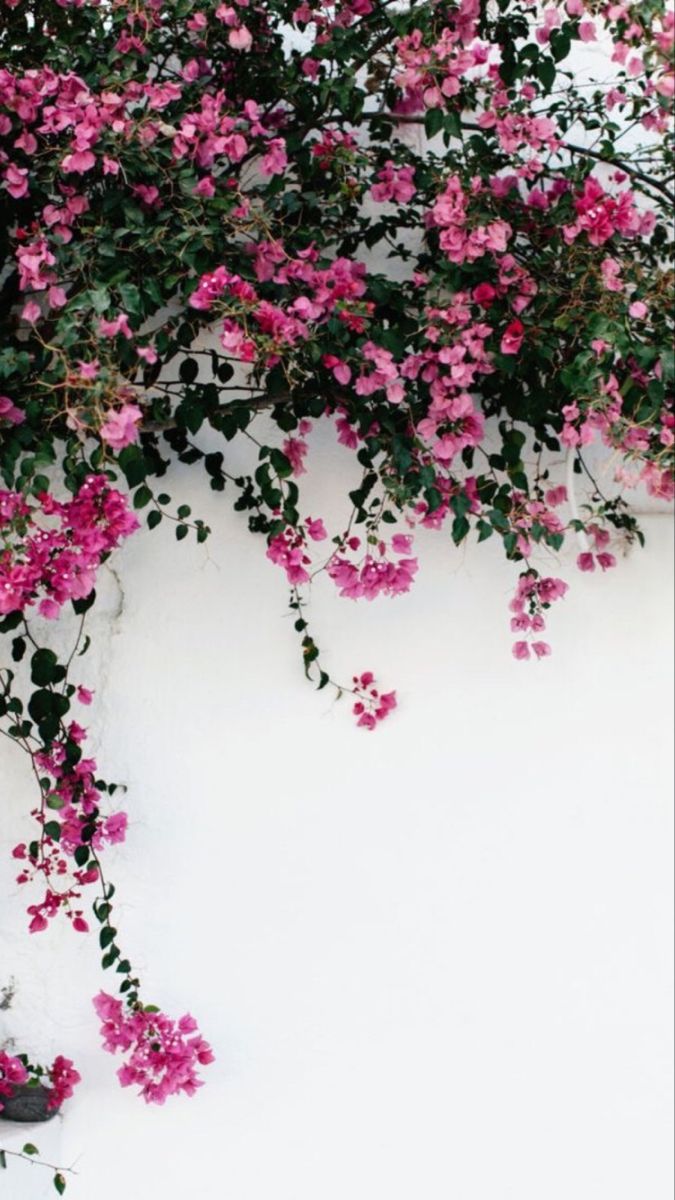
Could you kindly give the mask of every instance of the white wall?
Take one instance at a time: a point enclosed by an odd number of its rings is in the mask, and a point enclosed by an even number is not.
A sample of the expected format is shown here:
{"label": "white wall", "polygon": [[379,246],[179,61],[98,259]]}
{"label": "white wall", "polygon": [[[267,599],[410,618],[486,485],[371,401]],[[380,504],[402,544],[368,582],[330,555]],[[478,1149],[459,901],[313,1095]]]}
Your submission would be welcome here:
{"label": "white wall", "polygon": [[[503,562],[496,544],[456,551],[444,533],[421,537],[422,570],[410,597],[368,605],[338,600],[328,580],[316,588],[314,625],[337,674],[370,667],[399,692],[401,710],[373,736],[355,729],[348,710],[305,685],[286,605],[284,579],[223,497],[214,496],[194,472],[177,472],[173,489],[215,528],[208,547],[174,543],[169,530],[133,538],[117,561],[124,609],[109,627],[122,596],[109,576],[94,627],[103,674],[92,715],[102,771],[129,784],[130,837],[110,864],[122,901],[119,923],[127,951],[145,975],[147,997],[177,1015],[190,1007],[218,1054],[201,1095],[152,1111],[115,1083],[115,1061],[100,1050],[90,999],[100,985],[95,942],[58,929],[30,940],[20,927],[27,898],[15,887],[7,850],[25,831],[31,784],[18,751],[2,748],[0,985],[14,975],[18,994],[0,1029],[40,1053],[60,1051],[75,1058],[87,1080],[61,1120],[32,1138],[60,1161],[79,1161],[71,1200],[180,1200],[637,1200],[670,1200],[672,859],[670,738],[671,518],[647,517],[648,546],[603,578],[582,576],[567,562],[559,567],[574,586],[551,620],[552,660],[522,665],[511,660],[507,606],[517,571]],[[311,514],[333,513],[350,456],[321,434],[312,453]],[[8,1200],[34,1200],[54,1194],[49,1179],[14,1166],[0,1180]],[[96,658],[83,661],[83,683],[97,681]]]}

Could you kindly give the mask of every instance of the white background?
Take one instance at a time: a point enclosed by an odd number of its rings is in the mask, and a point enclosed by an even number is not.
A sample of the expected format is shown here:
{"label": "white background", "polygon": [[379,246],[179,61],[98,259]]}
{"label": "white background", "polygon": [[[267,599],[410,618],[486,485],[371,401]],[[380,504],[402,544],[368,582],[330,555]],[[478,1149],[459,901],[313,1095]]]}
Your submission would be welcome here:
{"label": "white background", "polygon": [[[573,585],[550,621],[551,660],[525,665],[511,660],[507,605],[518,575],[492,543],[455,550],[446,532],[419,536],[421,572],[409,597],[355,605],[337,598],[328,579],[315,587],[314,627],[336,675],[369,668],[399,693],[400,710],[373,735],[355,729],[346,700],[336,704],[304,683],[281,571],[265,560],[263,543],[193,469],[174,473],[172,490],[215,528],[208,547],[175,543],[169,529],[134,537],[116,560],[119,584],[107,572],[92,629],[97,647],[82,663],[82,681],[98,687],[89,717],[102,772],[129,785],[130,839],[108,858],[121,901],[118,923],[124,948],[145,977],[145,997],[175,1015],[192,1009],[218,1055],[200,1095],[154,1110],[116,1084],[116,1061],[100,1049],[90,997],[114,978],[100,975],[95,941],[58,928],[30,939],[23,929],[27,895],[15,886],[9,847],[29,832],[30,780],[19,751],[2,747],[0,986],[14,976],[18,990],[11,1010],[0,1014],[0,1034],[43,1057],[60,1051],[75,1059],[86,1080],[61,1119],[29,1136],[59,1162],[78,1164],[71,1200],[179,1200],[670,1200],[672,1082],[671,517],[653,513],[644,520],[649,543],[604,577],[581,576],[569,559],[549,564]],[[344,519],[338,504],[353,457],[321,430],[312,443],[308,514]],[[30,1200],[54,1195],[49,1178],[19,1164],[0,1175],[0,1197]],[[0,1125],[6,1146],[26,1137]]]}

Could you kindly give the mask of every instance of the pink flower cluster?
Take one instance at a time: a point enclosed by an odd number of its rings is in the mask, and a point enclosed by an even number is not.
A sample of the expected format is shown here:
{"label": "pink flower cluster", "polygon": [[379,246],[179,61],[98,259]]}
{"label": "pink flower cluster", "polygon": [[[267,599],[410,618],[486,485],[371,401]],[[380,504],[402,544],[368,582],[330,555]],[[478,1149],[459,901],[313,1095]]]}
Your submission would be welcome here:
{"label": "pink flower cluster", "polygon": [[512,613],[511,624],[512,631],[526,634],[528,638],[522,638],[513,644],[513,655],[518,660],[530,659],[532,652],[538,659],[550,655],[551,649],[547,642],[540,640],[539,635],[546,629],[546,622],[543,614],[555,601],[564,597],[568,589],[568,585],[560,579],[552,577],[543,577],[535,570],[530,568],[520,576],[515,596],[509,606]]}
{"label": "pink flower cluster", "polygon": [[524,493],[514,490],[511,496],[512,508],[510,514],[510,522],[513,529],[517,534],[516,549],[523,558],[528,558],[532,551],[534,541],[539,541],[543,537],[564,535],[565,527],[558,515],[551,510],[567,500],[567,490],[563,486],[547,491],[546,500],[530,499]]}
{"label": "pink flower cluster", "polygon": [[403,68],[395,74],[395,83],[403,92],[403,99],[396,105],[396,110],[402,112],[416,112],[424,109],[441,107],[447,100],[460,94],[465,75],[475,67],[483,67],[488,61],[489,47],[475,38],[480,12],[479,0],[460,0],[458,7],[454,9],[439,37],[425,45],[423,32],[418,29],[399,39],[396,45],[397,58]]}
{"label": "pink flower cluster", "polygon": [[[311,5],[307,0],[303,0],[293,12],[293,21],[303,27],[310,23],[316,27],[316,43],[321,46],[329,39],[329,32],[334,29],[349,28],[358,17],[366,16],[373,11],[374,6],[371,0],[339,0],[331,5],[321,4]],[[319,64],[316,59],[307,58],[303,60],[303,73],[314,79],[318,71]],[[316,71],[312,69],[312,65],[316,67]]]}
{"label": "pink flower cluster", "polygon": [[59,1055],[54,1061],[48,1073],[52,1087],[47,1106],[49,1110],[57,1110],[61,1108],[64,1102],[72,1096],[76,1085],[81,1081],[81,1077],[71,1060]]}
{"label": "pink flower cluster", "polygon": [[309,582],[310,578],[307,567],[311,566],[311,560],[306,551],[306,543],[302,533],[287,525],[285,530],[271,539],[266,553],[268,559],[285,570],[288,581],[293,587]]}
{"label": "pink flower cluster", "polygon": [[143,414],[138,405],[124,401],[119,409],[110,410],[99,430],[101,438],[114,450],[119,450],[139,440],[139,427]]}
{"label": "pink flower cluster", "polygon": [[0,1113],[3,1108],[2,1097],[11,1098],[14,1093],[14,1089],[28,1083],[28,1073],[21,1060],[0,1049]]}
{"label": "pink flower cluster", "polygon": [[97,572],[103,558],[140,526],[122,494],[111,487],[104,475],[88,477],[73,500],[60,502],[47,492],[39,497],[37,506],[31,507],[20,493],[0,491],[0,529],[5,547],[0,552],[0,615],[23,611],[38,602],[41,615],[54,619],[67,601],[86,599],[95,586]]}
{"label": "pink flower cluster", "polygon": [[507,111],[505,115],[501,112],[490,109],[481,115],[478,123],[483,130],[494,129],[501,147],[506,153],[515,154],[524,147],[530,147],[537,151],[544,149],[555,151],[562,145],[556,134],[556,125],[551,118],[544,116],[532,116],[527,113]]}
{"label": "pink flower cluster", "polygon": [[648,236],[652,231],[656,222],[655,214],[650,210],[640,212],[635,204],[632,193],[628,188],[614,197],[608,194],[596,178],[589,176],[580,195],[575,198],[574,204],[577,216],[573,223],[562,228],[566,242],[571,243],[582,234],[586,235],[591,245],[601,246],[617,233],[625,237]]}
{"label": "pink flower cluster", "polygon": [[414,167],[408,167],[396,168],[393,160],[388,160],[383,167],[377,174],[377,182],[371,187],[371,197],[377,202],[393,202],[397,204],[407,204],[417,192],[414,182]]}
{"label": "pink flower cluster", "polygon": [[119,1052],[127,1056],[127,1060],[117,1073],[122,1087],[137,1086],[147,1103],[163,1104],[168,1097],[182,1092],[190,1096],[202,1085],[197,1069],[215,1061],[212,1050],[199,1033],[195,1020],[187,1014],[176,1022],[152,1007],[126,1006],[119,1000],[102,991],[94,1000],[95,1011],[102,1022],[101,1031],[104,1048],[112,1054]]}
{"label": "pink flower cluster", "polygon": [[[410,557],[413,537],[399,534],[393,536],[390,545],[383,541],[378,541],[375,554],[371,549],[358,563],[352,562],[339,552],[334,555],[327,567],[327,572],[339,590],[340,596],[352,599],[364,598],[370,601],[382,594],[392,597],[409,591],[418,570],[418,559]],[[354,551],[360,549],[360,540],[352,536],[346,544]]]}
{"label": "pink flower cluster", "polygon": [[10,425],[17,425],[22,423],[25,419],[25,415],[13,402],[9,397],[0,394],[0,422],[4,422]]}
{"label": "pink flower cluster", "polygon": [[[115,155],[120,139],[136,143],[144,154],[156,141],[169,138],[174,162],[189,159],[201,173],[194,192],[206,200],[216,194],[215,163],[240,162],[258,139],[262,174],[281,174],[287,167],[285,142],[267,127],[256,101],[248,100],[233,115],[231,102],[222,91],[203,94],[198,108],[184,113],[175,127],[163,116],[166,109],[182,99],[185,85],[193,82],[203,70],[203,60],[193,59],[184,65],[181,81],[130,80],[96,94],[76,74],[58,74],[48,69],[30,69],[20,74],[0,69],[0,135],[13,140],[12,156],[0,149],[0,183],[15,200],[30,195],[33,171],[46,144],[51,148],[61,139],[65,140],[54,195],[41,209],[42,228],[33,224],[29,240],[21,228],[15,232],[21,291],[44,292],[43,309],[63,307],[68,297],[57,276],[57,250],[73,238],[75,226],[89,209],[88,197],[77,189],[86,185],[84,177],[95,171],[124,180],[130,195],[147,208],[161,208],[163,202],[158,186],[120,174],[120,164]],[[229,42],[237,50],[250,49],[251,35],[233,6],[220,4],[214,16],[230,27]],[[143,52],[143,41],[130,31],[117,42],[118,53]],[[26,306],[23,317],[35,323],[42,311],[32,298]],[[204,20],[192,19],[192,31],[198,35],[206,16],[198,14]],[[132,26],[137,27],[138,14],[129,15]]]}
{"label": "pink flower cluster", "polygon": [[[39,875],[48,883],[42,900],[28,906],[30,934],[40,934],[58,914],[63,912],[77,934],[89,933],[89,926],[79,905],[82,888],[98,882],[98,866],[91,865],[80,868],[73,866],[72,857],[79,846],[90,845],[99,853],[105,845],[112,845],[125,839],[127,823],[126,812],[115,812],[108,816],[102,816],[96,807],[101,798],[94,781],[96,763],[92,760],[82,760],[74,768],[58,767],[54,761],[64,756],[64,747],[57,745],[47,754],[36,755],[36,767],[55,776],[55,787],[44,799],[43,807],[32,814],[41,829],[40,840],[27,846],[22,842],[13,848],[12,857],[25,864],[17,877],[17,884],[33,882]],[[60,839],[47,832],[51,823],[58,824]],[[78,737],[78,728],[71,726],[67,737]]]}
{"label": "pink flower cluster", "polygon": [[380,390],[384,390],[390,403],[397,404],[401,403],[405,396],[405,387],[391,352],[376,345],[371,341],[367,341],[360,349],[366,365],[355,382],[354,389],[357,395],[371,395]]}
{"label": "pink flower cluster", "polygon": [[512,236],[511,226],[503,220],[497,219],[482,225],[469,226],[469,198],[465,193],[458,175],[450,175],[430,214],[430,223],[441,230],[438,243],[451,262],[459,264],[475,261],[488,253],[503,255]]}
{"label": "pink flower cluster", "polygon": [[48,1070],[39,1074],[34,1067],[27,1068],[20,1059],[0,1049],[0,1112],[3,1108],[2,1097],[9,1099],[13,1096],[15,1088],[23,1086],[29,1082],[32,1076],[40,1082],[44,1082],[45,1075],[51,1084],[47,1105],[47,1111],[55,1111],[61,1108],[64,1102],[72,1096],[76,1085],[82,1080],[71,1060],[59,1055]]}
{"label": "pink flower cluster", "polygon": [[[51,788],[42,795],[42,807],[32,813],[41,829],[39,842],[30,844],[20,843],[13,849],[13,858],[26,864],[17,878],[18,885],[28,884],[40,876],[48,882],[43,901],[29,906],[30,933],[42,932],[59,912],[64,912],[76,932],[88,933],[88,925],[81,909],[77,905],[82,887],[97,883],[99,876],[98,867],[73,868],[72,859],[79,847],[87,845],[98,853],[106,846],[125,841],[128,821],[126,812],[118,811],[106,816],[100,812],[101,794],[96,782],[97,765],[94,759],[80,758],[73,764],[72,747],[81,745],[86,733],[77,723],[72,721],[61,740],[54,741],[48,749],[35,754],[35,767],[54,782]],[[50,828],[58,825],[58,833]]]}
{"label": "pink flower cluster", "polygon": [[328,129],[323,132],[320,139],[312,144],[311,149],[312,156],[316,158],[321,169],[335,169],[341,165],[346,167],[351,166],[358,151],[358,144],[351,134]]}
{"label": "pink flower cluster", "polygon": [[[659,499],[672,500],[675,492],[675,480],[672,468],[672,449],[675,442],[675,415],[672,410],[672,399],[667,397],[663,406],[652,422],[638,422],[623,411],[624,398],[617,373],[623,365],[640,386],[648,387],[650,377],[646,372],[638,370],[635,365],[617,360],[615,367],[597,386],[597,395],[588,401],[580,402],[574,401],[562,407],[564,423],[561,435],[562,444],[572,448],[590,444],[599,435],[605,445],[621,451],[628,460],[636,456],[642,460],[637,471],[632,471],[626,464],[620,464],[615,471],[615,478],[629,488],[642,483],[650,494]],[[593,348],[601,356],[608,347],[607,343],[596,339]],[[661,363],[657,363],[653,373],[658,382],[663,374]]]}
{"label": "pink flower cluster", "polygon": [[586,526],[586,534],[592,539],[595,553],[590,550],[581,552],[577,559],[577,564],[580,570],[586,572],[594,572],[596,563],[604,571],[616,566],[616,557],[607,550],[610,540],[610,532],[593,522]]}
{"label": "pink flower cluster", "polygon": [[402,376],[410,380],[419,380],[428,385],[431,399],[426,416],[418,422],[417,431],[420,438],[430,446],[434,459],[442,466],[449,467],[453,460],[464,448],[479,444],[484,434],[484,419],[467,390],[483,375],[491,374],[494,369],[484,343],[492,333],[492,327],[484,322],[472,320],[469,294],[458,292],[446,309],[427,309],[428,326],[425,333],[430,346],[420,354],[409,355],[401,367]]}
{"label": "pink flower cluster", "polygon": [[289,261],[278,241],[259,242],[251,248],[255,273],[260,283],[273,282],[284,286],[290,294],[298,293],[283,307],[262,297],[252,283],[220,266],[202,277],[189,302],[192,308],[208,312],[219,299],[227,311],[221,338],[222,347],[235,358],[245,362],[253,362],[260,358],[268,368],[279,362],[283,353],[311,336],[312,330],[335,316],[355,333],[363,332],[372,304],[361,300],[365,293],[365,264],[339,257],[327,268],[316,268],[318,252],[312,247]]}
{"label": "pink flower cluster", "polygon": [[365,672],[358,676],[354,676],[352,690],[356,700],[353,706],[353,713],[357,718],[357,726],[372,731],[396,709],[397,705],[396,692],[382,693],[376,685],[376,681],[372,672]]}

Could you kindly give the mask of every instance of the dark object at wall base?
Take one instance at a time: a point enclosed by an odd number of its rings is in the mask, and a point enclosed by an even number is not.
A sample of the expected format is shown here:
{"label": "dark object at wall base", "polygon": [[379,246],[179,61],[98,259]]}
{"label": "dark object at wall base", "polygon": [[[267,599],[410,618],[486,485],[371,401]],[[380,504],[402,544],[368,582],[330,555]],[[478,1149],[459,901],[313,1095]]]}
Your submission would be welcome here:
{"label": "dark object at wall base", "polygon": [[11,1097],[1,1097],[0,1102],[3,1106],[0,1112],[0,1120],[6,1120],[23,1123],[35,1123],[48,1121],[56,1115],[59,1109],[48,1109],[47,1105],[52,1090],[40,1084],[36,1086],[24,1085],[16,1086]]}

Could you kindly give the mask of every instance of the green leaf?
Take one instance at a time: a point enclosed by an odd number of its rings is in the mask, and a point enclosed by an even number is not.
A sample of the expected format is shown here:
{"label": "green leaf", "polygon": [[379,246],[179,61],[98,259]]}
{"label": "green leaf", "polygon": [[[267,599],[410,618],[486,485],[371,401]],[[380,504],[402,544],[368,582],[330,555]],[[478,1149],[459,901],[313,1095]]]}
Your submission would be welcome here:
{"label": "green leaf", "polygon": [[146,506],[152,501],[152,491],[145,485],[141,485],[136,491],[134,495],[133,502],[134,508],[138,510]]}
{"label": "green leaf", "polygon": [[555,80],[556,74],[556,68],[555,64],[551,58],[548,57],[541,60],[537,67],[537,74],[538,78],[546,92],[550,91]]}
{"label": "green leaf", "polygon": [[199,366],[197,361],[193,358],[188,357],[182,361],[179,370],[180,379],[187,384],[191,384],[196,380],[199,373]]}
{"label": "green leaf", "polygon": [[444,125],[445,115],[441,108],[432,108],[427,110],[424,123],[427,137],[431,138],[440,132]]}
{"label": "green leaf", "polygon": [[453,521],[452,530],[452,538],[457,546],[467,535],[469,533],[470,527],[469,521],[463,516],[459,516]]}
{"label": "green leaf", "polygon": [[39,1152],[38,1148],[31,1143],[27,1143],[23,1146],[22,1153],[29,1156],[36,1156]]}
{"label": "green leaf", "polygon": [[27,645],[26,640],[22,637],[18,637],[12,640],[12,657],[13,661],[18,662],[22,661],[26,651]]}
{"label": "green leaf", "polygon": [[89,301],[97,314],[101,315],[106,312],[110,305],[110,295],[104,286],[91,290],[88,294]]}
{"label": "green leaf", "polygon": [[54,1177],[54,1186],[56,1190],[59,1195],[64,1195],[66,1188],[66,1181],[64,1176],[59,1172]]}
{"label": "green leaf", "polygon": [[61,682],[66,676],[66,669],[59,665],[57,657],[53,651],[44,648],[36,651],[31,660],[31,678],[33,683],[40,687],[46,687]]}
{"label": "green leaf", "polygon": [[85,845],[80,845],[75,849],[74,856],[76,864],[80,867],[84,867],[89,861],[90,851],[89,847]]}
{"label": "green leaf", "polygon": [[33,693],[27,709],[31,717],[38,724],[47,721],[51,726],[56,723],[55,733],[58,728],[58,719],[66,715],[70,708],[70,703],[66,696],[45,689],[41,689]]}
{"label": "green leaf", "polygon": [[144,456],[141,448],[137,445],[131,445],[126,447],[119,453],[118,460],[130,487],[135,487],[141,484],[146,479],[147,469]]}

